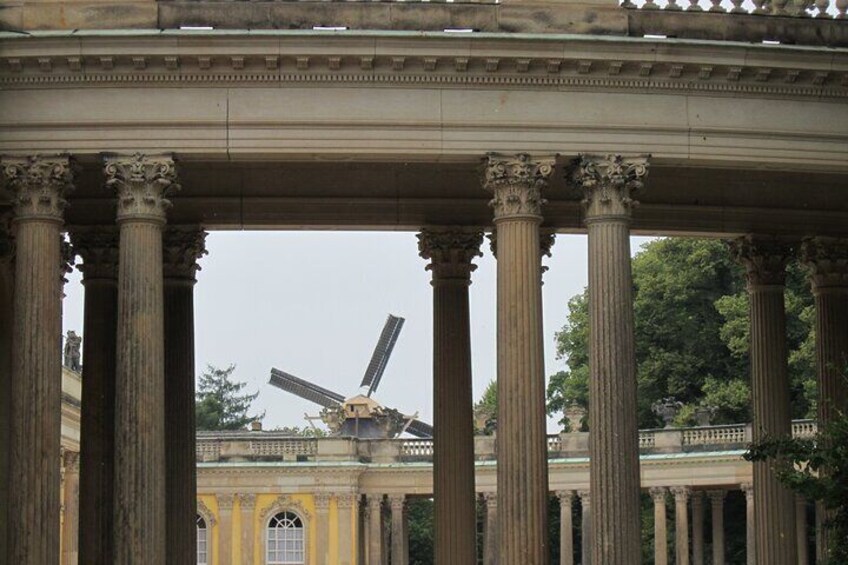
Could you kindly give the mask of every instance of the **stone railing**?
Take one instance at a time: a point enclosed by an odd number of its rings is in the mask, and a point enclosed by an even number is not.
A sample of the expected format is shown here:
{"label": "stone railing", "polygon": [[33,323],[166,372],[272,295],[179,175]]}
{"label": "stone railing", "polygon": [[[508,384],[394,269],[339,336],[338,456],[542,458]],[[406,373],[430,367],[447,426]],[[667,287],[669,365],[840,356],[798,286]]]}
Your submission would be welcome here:
{"label": "stone railing", "polygon": [[624,0],[621,4],[622,8],[647,11],[651,10],[667,12],[705,12],[807,18],[811,17],[833,19],[841,19],[846,17],[846,8],[848,8],[848,0],[659,0],[638,0],[634,2],[630,0]]}
{"label": "stone railing", "polygon": [[402,439],[401,452],[402,456],[407,457],[419,458],[426,457],[432,457],[433,455],[434,444],[432,439]]}

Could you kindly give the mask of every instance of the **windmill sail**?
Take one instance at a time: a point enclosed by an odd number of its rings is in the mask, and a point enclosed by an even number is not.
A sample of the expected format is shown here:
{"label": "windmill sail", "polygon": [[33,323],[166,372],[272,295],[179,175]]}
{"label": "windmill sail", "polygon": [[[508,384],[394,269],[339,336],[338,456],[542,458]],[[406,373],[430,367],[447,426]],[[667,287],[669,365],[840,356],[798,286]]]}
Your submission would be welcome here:
{"label": "windmill sail", "polygon": [[404,318],[389,315],[387,319],[364,376],[360,388],[369,387],[366,396],[370,397],[371,395],[378,387],[388,361],[405,320]]}
{"label": "windmill sail", "polygon": [[283,390],[322,406],[329,408],[337,407],[345,401],[345,397],[339,394],[279,370],[272,367],[269,383]]}
{"label": "windmill sail", "polygon": [[429,424],[417,419],[413,419],[406,429],[406,432],[416,437],[421,438],[428,439],[433,437],[433,427]]}

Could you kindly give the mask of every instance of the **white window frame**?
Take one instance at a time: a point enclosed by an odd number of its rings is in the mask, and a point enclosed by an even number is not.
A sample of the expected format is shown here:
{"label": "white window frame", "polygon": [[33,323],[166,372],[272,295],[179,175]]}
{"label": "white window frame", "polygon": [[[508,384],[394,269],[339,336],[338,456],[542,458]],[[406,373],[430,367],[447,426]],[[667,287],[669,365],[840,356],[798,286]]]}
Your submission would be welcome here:
{"label": "white window frame", "polygon": [[215,561],[215,557],[216,549],[213,544],[213,529],[217,524],[215,517],[211,510],[200,500],[198,498],[197,505],[197,515],[204,519],[206,527],[205,531],[206,533],[206,548],[207,552],[206,559],[206,565],[212,565]]}
{"label": "white window frame", "polygon": [[262,511],[262,563],[268,565],[275,563],[268,560],[268,547],[269,539],[268,534],[271,521],[276,515],[282,512],[288,512],[297,516],[300,520],[302,525],[303,557],[302,565],[312,565],[310,558],[310,551],[311,525],[312,515],[297,501],[292,499],[285,495],[281,495]]}

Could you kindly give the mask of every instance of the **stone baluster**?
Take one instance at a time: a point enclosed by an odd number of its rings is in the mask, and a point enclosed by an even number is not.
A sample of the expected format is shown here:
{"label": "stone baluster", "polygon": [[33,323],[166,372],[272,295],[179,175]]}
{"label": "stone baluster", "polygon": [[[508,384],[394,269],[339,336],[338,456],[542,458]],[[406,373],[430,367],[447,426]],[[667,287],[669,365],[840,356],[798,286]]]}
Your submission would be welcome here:
{"label": "stone baluster", "polygon": [[754,485],[750,483],[740,485],[741,490],[744,492],[746,499],[746,565],[757,565],[756,558],[756,529],[755,516],[754,493]]}
{"label": "stone baluster", "polygon": [[165,354],[164,360],[165,380],[165,432],[167,551],[168,562],[177,565],[196,561],[197,534],[195,525],[197,481],[196,476],[196,455],[194,325],[194,287],[199,267],[197,261],[205,252],[205,232],[196,227],[168,227],[163,235],[164,317]]}
{"label": "stone baluster", "polygon": [[588,229],[589,258],[590,358],[590,482],[593,495],[592,558],[594,563],[606,565],[636,564],[641,556],[640,525],[640,488],[636,391],[635,343],[629,230],[634,192],[642,188],[648,167],[646,157],[625,158],[619,155],[581,156],[569,174],[569,180],[584,193],[585,222]]}
{"label": "stone baluster", "polygon": [[356,549],[358,545],[354,537],[356,530],[354,524],[358,517],[358,496],[350,493],[346,493],[337,495],[338,523],[338,559],[339,565],[354,565],[356,562]]}
{"label": "stone baluster", "polygon": [[[254,562],[254,542],[255,534],[254,527],[255,519],[256,495],[252,493],[244,493],[238,495],[240,518],[240,526],[241,558],[240,563],[245,564],[250,564]],[[316,496],[316,514],[320,514],[320,509],[318,501]]]}
{"label": "stone baluster", "polygon": [[476,497],[474,487],[474,440],[469,295],[470,275],[476,268],[471,261],[480,254],[483,232],[457,229],[444,230],[425,229],[418,235],[420,256],[431,261],[426,268],[432,272],[433,305],[434,453],[433,460],[435,544],[435,562],[440,563],[473,563],[476,557]]}
{"label": "stone baluster", "polygon": [[78,537],[80,528],[79,515],[79,494],[80,466],[79,453],[68,450],[64,450],[63,456],[64,476],[63,508],[64,524],[62,530],[62,557],[61,564],[66,565],[78,565]]}
{"label": "stone baluster", "polygon": [[713,565],[725,565],[725,544],[724,521],[724,502],[726,494],[724,490],[713,490],[707,492],[711,505],[712,543]]}
{"label": "stone baluster", "polygon": [[219,552],[220,565],[233,565],[233,547],[232,542],[236,533],[234,529],[233,516],[233,511],[235,496],[232,494],[216,494],[219,512],[219,543],[218,554]]}
{"label": "stone baluster", "polygon": [[577,492],[581,502],[581,565],[589,565],[593,564],[592,557],[592,512],[590,491],[586,490],[582,490]]}
{"label": "stone baluster", "polygon": [[114,556],[117,565],[140,563],[166,563],[165,380],[163,263],[162,258],[162,231],[166,221],[166,210],[170,204],[165,198],[166,192],[177,189],[175,163],[170,155],[133,155],[106,157],[105,171],[107,187],[116,191],[118,207],[117,219],[120,235],[118,278],[118,317],[116,359],[116,418]]}
{"label": "stone baluster", "polygon": [[701,491],[693,491],[691,497],[692,529],[692,561],[693,565],[704,565],[704,517],[703,494]]}
{"label": "stone baluster", "polygon": [[651,487],[650,494],[654,504],[654,537],[655,557],[654,559],[655,565],[668,565],[668,544],[667,521],[667,500],[668,489],[664,487]]}
{"label": "stone baluster", "polygon": [[70,234],[75,251],[83,260],[79,266],[85,291],[84,304],[83,357],[85,361],[82,377],[82,402],[80,436],[80,523],[85,525],[79,532],[79,562],[90,565],[111,565],[113,561],[113,545],[115,438],[115,382],[117,315],[117,274],[119,251],[117,227],[113,226],[74,228]]}
{"label": "stone baluster", "polygon": [[[791,253],[790,247],[778,240],[771,238],[748,236],[731,241],[731,250],[738,261],[745,267],[750,305],[750,344],[751,382],[753,406],[753,438],[755,442],[768,437],[790,436],[791,432],[790,393],[786,336],[786,321],[784,298],[785,267]],[[770,462],[762,461],[753,464],[757,559],[770,565],[794,565],[797,557],[797,546],[795,536],[795,509],[794,494],[778,480]]]}
{"label": "stone baluster", "polygon": [[[405,533],[406,525],[406,515],[405,506],[406,498],[404,494],[393,494],[388,497],[391,510],[391,565],[407,565],[408,561],[408,550],[406,546],[406,537]],[[475,562],[476,560],[476,550],[475,552]]]}
{"label": "stone baluster", "polygon": [[382,535],[383,531],[382,512],[383,494],[367,494],[367,501],[368,539],[368,565],[383,565],[382,551],[383,547]]}
{"label": "stone baluster", "polygon": [[58,270],[63,260],[60,231],[63,225],[64,195],[72,189],[72,164],[68,156],[3,157],[3,175],[12,193],[15,233],[15,280],[13,292],[10,415],[11,428],[8,484],[12,485],[9,493],[8,562],[18,565],[40,565],[59,562],[60,536],[57,519],[60,513],[60,468],[55,455],[60,450],[61,388],[61,363],[59,347],[61,332],[61,278]]}
{"label": "stone baluster", "polygon": [[560,565],[574,565],[574,552],[573,533],[572,510],[573,502],[575,494],[573,490],[566,490],[556,492],[560,505]]}
{"label": "stone baluster", "polygon": [[500,511],[499,534],[499,551],[501,562],[537,565],[548,562],[547,517],[548,487],[543,343],[541,301],[541,265],[539,227],[541,222],[542,194],[553,172],[554,158],[538,159],[522,154],[512,157],[490,155],[487,159],[483,182],[484,188],[493,194],[494,223],[498,233],[497,277],[498,423],[498,453],[497,480]]}
{"label": "stone baluster", "polygon": [[498,545],[497,536],[498,532],[497,501],[497,492],[485,492],[484,497],[486,508],[486,515],[484,545],[484,565],[498,565],[499,561],[498,556]]}
{"label": "stone baluster", "polygon": [[679,486],[670,488],[675,500],[675,537],[676,565],[689,565],[690,561],[688,505],[688,501],[692,490],[688,487]]}

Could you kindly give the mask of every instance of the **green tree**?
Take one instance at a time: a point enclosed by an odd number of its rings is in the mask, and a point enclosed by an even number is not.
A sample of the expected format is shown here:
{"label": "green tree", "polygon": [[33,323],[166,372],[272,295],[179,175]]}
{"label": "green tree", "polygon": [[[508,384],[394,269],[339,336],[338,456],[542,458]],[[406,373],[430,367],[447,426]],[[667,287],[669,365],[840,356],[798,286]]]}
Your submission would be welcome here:
{"label": "green tree", "polygon": [[235,365],[231,365],[224,370],[207,364],[207,370],[200,375],[196,395],[196,412],[197,430],[236,430],[245,428],[250,422],[261,421],[265,414],[248,414],[252,403],[258,396],[258,392],[251,394],[241,393],[248,384],[243,382],[235,382],[230,378],[235,370]]}
{"label": "green tree", "polygon": [[434,561],[434,524],[433,519],[434,503],[432,498],[424,498],[410,497],[407,503],[409,565],[431,565]]}

